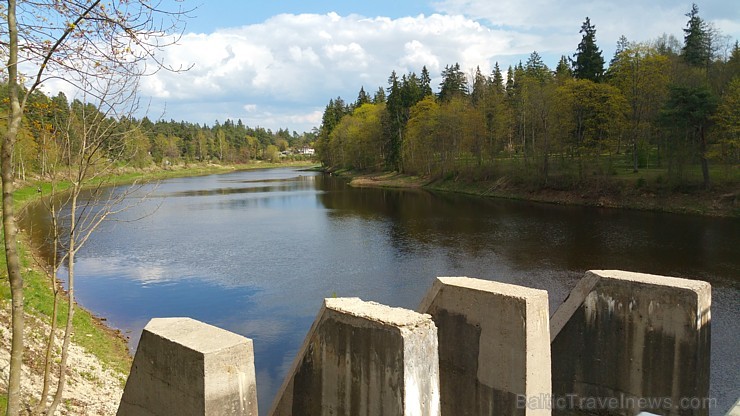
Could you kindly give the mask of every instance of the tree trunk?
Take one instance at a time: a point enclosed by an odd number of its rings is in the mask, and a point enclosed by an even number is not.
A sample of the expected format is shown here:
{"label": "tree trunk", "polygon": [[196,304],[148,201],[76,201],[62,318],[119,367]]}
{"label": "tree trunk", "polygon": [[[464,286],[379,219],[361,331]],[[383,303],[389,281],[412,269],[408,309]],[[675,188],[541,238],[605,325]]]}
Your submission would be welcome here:
{"label": "tree trunk", "polygon": [[639,163],[638,154],[638,147],[637,138],[636,136],[637,135],[633,136],[633,141],[632,145],[633,149],[633,173],[638,173],[638,161]]}
{"label": "tree trunk", "polygon": [[3,219],[3,224],[8,276],[11,290],[12,315],[12,337],[8,389],[8,402],[6,414],[14,416],[19,413],[21,406],[20,389],[23,351],[24,313],[23,284],[17,245],[17,227],[14,206],[13,194],[14,188],[14,174],[12,168],[12,158],[15,142],[20,129],[22,117],[22,110],[19,99],[18,74],[17,70],[18,56],[18,37],[16,17],[16,0],[8,0],[7,15],[9,38],[8,81],[10,105],[8,120],[8,128],[2,144],[1,163]]}
{"label": "tree trunk", "polygon": [[47,411],[46,415],[54,415],[55,412],[62,399],[62,395],[66,384],[66,374],[68,358],[68,352],[73,330],[73,323],[75,300],[74,266],[75,256],[77,250],[76,243],[77,224],[76,220],[77,210],[77,202],[80,191],[81,181],[79,177],[73,186],[71,201],[69,241],[67,249],[68,287],[68,302],[67,317],[64,336],[61,352],[59,374],[57,388],[52,402]]}
{"label": "tree trunk", "polygon": [[53,300],[50,329],[45,352],[44,368],[42,392],[39,397],[39,402],[33,412],[34,415],[42,415],[48,401],[51,382],[52,355],[55,344],[56,336],[59,301],[60,286],[57,280],[58,265],[59,231],[60,229],[58,221],[59,215],[55,200],[56,196],[56,189],[55,180],[52,178],[52,187],[49,210],[51,216],[52,228],[52,244],[53,248],[52,255],[51,271],[49,273],[50,283],[53,293]]}
{"label": "tree trunk", "polygon": [[701,167],[703,178],[703,188],[707,191],[710,187],[710,181],[707,156],[706,158],[707,144],[706,137],[704,128],[700,128],[700,157]]}

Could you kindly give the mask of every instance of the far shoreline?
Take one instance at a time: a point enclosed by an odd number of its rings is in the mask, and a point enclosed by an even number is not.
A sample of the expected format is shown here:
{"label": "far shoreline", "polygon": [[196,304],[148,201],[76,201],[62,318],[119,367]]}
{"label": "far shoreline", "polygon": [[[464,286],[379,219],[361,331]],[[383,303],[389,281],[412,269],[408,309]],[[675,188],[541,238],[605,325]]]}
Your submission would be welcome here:
{"label": "far shoreline", "polygon": [[334,170],[322,168],[324,172],[348,179],[350,186],[407,189],[422,189],[438,192],[449,192],[481,197],[525,201],[561,205],[587,206],[605,208],[635,210],[725,218],[740,218],[740,207],[738,203],[740,189],[700,191],[688,193],[675,192],[663,193],[630,189],[626,187],[606,190],[587,186],[574,190],[539,189],[533,190],[513,184],[504,177],[496,180],[484,181],[468,181],[452,179],[444,180],[435,180],[393,172],[361,172],[349,170]]}

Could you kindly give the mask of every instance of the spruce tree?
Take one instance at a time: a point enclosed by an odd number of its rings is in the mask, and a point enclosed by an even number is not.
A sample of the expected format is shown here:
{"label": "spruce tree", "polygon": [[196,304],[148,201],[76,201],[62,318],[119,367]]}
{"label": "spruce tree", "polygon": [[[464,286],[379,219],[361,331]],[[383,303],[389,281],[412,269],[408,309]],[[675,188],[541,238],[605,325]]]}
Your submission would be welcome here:
{"label": "spruce tree", "polygon": [[685,15],[689,18],[687,26],[684,30],[684,45],[682,49],[682,55],[684,59],[689,65],[697,67],[704,67],[709,64],[710,54],[709,42],[710,38],[706,24],[698,15],[698,6],[692,3],[692,8],[690,12]]}
{"label": "spruce tree", "polygon": [[421,82],[422,98],[433,94],[431,87],[431,78],[429,72],[424,65],[421,72]]}
{"label": "spruce tree", "polygon": [[504,88],[504,81],[502,73],[499,66],[498,62],[496,62],[494,66],[494,69],[492,75],[492,82],[494,86],[498,92],[503,92]]}
{"label": "spruce tree", "polygon": [[595,36],[596,32],[595,26],[591,24],[590,20],[587,16],[579,33],[583,34],[582,40],[578,46],[577,51],[574,55],[573,68],[574,76],[579,79],[587,79],[598,83],[604,75],[604,59],[601,52],[596,44]]}
{"label": "spruce tree", "polygon": [[442,75],[443,80],[440,86],[439,99],[442,101],[446,101],[456,95],[466,96],[468,93],[468,86],[466,77],[464,73],[461,69],[459,63],[452,66],[446,66],[441,75]]}
{"label": "spruce tree", "polygon": [[364,104],[370,103],[371,101],[369,96],[364,89],[364,86],[362,86],[359,92],[358,97],[354,104],[354,108],[358,108],[362,106]]}

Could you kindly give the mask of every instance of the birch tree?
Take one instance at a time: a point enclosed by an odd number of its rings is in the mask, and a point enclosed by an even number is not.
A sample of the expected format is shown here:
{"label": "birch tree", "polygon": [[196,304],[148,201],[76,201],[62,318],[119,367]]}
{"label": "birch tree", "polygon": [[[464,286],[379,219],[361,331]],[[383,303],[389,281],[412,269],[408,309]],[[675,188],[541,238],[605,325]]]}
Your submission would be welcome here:
{"label": "birch tree", "polygon": [[12,158],[21,129],[29,97],[44,84],[53,81],[66,82],[92,97],[109,100],[107,107],[114,108],[121,98],[128,96],[131,86],[129,82],[118,83],[110,81],[135,80],[163,69],[178,70],[183,68],[168,68],[156,55],[161,49],[176,42],[183,27],[183,18],[188,12],[176,4],[175,10],[164,10],[162,2],[145,0],[48,0],[26,1],[8,0],[2,30],[2,56],[7,59],[7,76],[9,103],[7,130],[2,143],[1,160],[3,224],[5,247],[12,305],[11,316],[12,339],[8,391],[7,415],[17,415],[22,407],[20,394],[24,320],[23,285],[17,243],[17,222],[13,197],[17,172],[13,168]]}

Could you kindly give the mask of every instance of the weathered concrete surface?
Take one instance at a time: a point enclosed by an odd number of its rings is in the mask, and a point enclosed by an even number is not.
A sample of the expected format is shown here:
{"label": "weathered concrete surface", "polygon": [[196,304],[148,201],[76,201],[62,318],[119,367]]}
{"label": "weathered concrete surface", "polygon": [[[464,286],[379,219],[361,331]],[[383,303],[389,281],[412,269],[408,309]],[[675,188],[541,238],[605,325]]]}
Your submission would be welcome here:
{"label": "weathered concrete surface", "polygon": [[727,416],[740,416],[740,399],[738,399],[732,408],[728,410]]}
{"label": "weathered concrete surface", "polygon": [[600,414],[636,415],[642,410],[663,415],[708,415],[708,406],[691,406],[690,400],[708,398],[709,388],[711,287],[707,282],[612,270],[608,271],[590,271],[576,286],[551,319],[553,392],[560,400],[559,410],[572,407],[584,409]]}
{"label": "weathered concrete surface", "polygon": [[436,327],[429,316],[399,308],[394,308],[353,298],[326,299],[274,403],[270,414],[278,416],[299,415],[350,415],[354,416],[398,415],[439,416],[439,383]]}
{"label": "weathered concrete surface", "polygon": [[436,280],[419,307],[419,312],[431,314],[439,332],[440,380],[442,415],[448,416],[467,415],[550,415],[550,408],[541,404],[541,399],[551,395],[548,295],[546,291],[507,284],[464,277],[441,277]]}
{"label": "weathered concrete surface", "polygon": [[118,411],[118,416],[213,415],[242,415],[257,416],[257,400],[252,340],[236,334],[189,318],[157,318],[151,320],[144,329]]}

